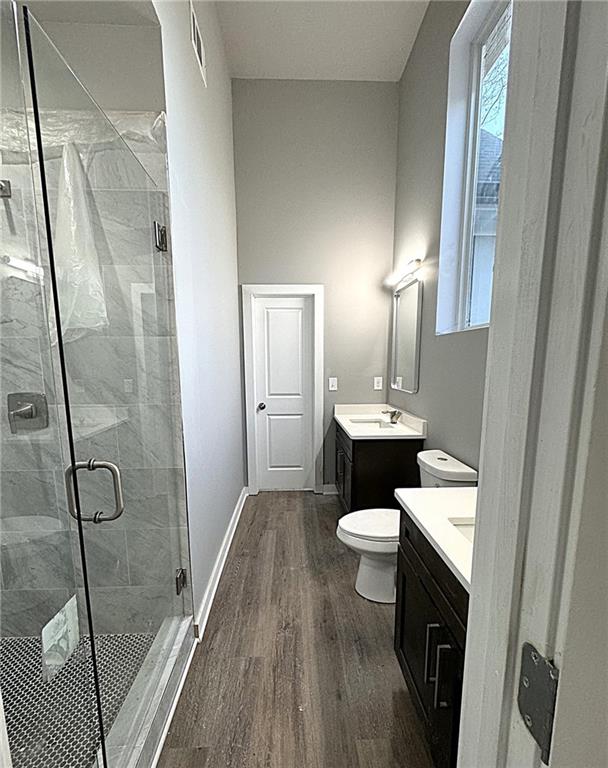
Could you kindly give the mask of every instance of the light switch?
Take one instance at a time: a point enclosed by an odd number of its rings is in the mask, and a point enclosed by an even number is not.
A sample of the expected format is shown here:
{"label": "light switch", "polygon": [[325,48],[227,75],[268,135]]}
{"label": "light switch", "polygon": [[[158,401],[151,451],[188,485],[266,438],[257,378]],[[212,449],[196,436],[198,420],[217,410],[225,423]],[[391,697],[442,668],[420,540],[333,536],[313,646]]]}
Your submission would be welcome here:
{"label": "light switch", "polygon": [[329,377],[328,380],[328,390],[331,391],[337,391],[338,389],[338,381],[337,377]]}
{"label": "light switch", "polygon": [[381,376],[375,376],[373,380],[373,389],[376,390],[382,390],[383,388],[383,377]]}

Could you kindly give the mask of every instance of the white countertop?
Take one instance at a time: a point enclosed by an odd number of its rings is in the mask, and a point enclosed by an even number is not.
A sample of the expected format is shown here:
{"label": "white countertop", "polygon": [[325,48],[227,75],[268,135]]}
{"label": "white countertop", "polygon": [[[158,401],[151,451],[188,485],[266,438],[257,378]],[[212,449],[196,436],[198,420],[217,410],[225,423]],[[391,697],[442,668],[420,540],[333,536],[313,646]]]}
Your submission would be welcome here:
{"label": "white countertop", "polygon": [[[399,422],[391,425],[389,416],[381,412],[385,410],[395,410],[394,406],[387,404],[336,404],[334,408],[334,417],[336,421],[349,437],[354,440],[405,439],[425,439],[427,432],[427,421],[406,412],[402,412]],[[364,420],[370,420],[375,423],[366,422]]]}
{"label": "white countertop", "polygon": [[425,535],[431,544],[468,592],[470,590],[473,544],[450,520],[473,522],[476,514],[477,487],[450,487],[432,488],[405,488],[395,490],[395,497]]}

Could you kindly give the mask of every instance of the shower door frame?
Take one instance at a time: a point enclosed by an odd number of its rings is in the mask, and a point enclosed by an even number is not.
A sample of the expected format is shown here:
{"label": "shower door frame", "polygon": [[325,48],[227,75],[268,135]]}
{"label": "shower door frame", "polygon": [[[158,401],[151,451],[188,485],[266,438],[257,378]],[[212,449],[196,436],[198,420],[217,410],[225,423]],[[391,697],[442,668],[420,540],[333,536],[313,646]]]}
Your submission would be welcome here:
{"label": "shower door frame", "polygon": [[[63,343],[61,310],[59,304],[58,280],[56,271],[54,255],[54,241],[51,225],[51,217],[44,154],[44,145],[41,126],[30,23],[29,9],[25,4],[22,8],[30,93],[32,102],[41,191],[51,284],[52,308],[56,325],[57,341],[57,348],[66,416],[66,428],[69,456],[72,472],[71,479],[71,497],[76,515],[81,567],[88,628],[95,700],[99,731],[102,768],[110,768],[107,757],[100,679],[94,628],[90,586],[89,582],[80,495],[76,471],[77,461],[72,423],[70,397],[68,385],[68,371]],[[70,481],[66,475],[66,483]]]}
{"label": "shower door frame", "polygon": [[[52,299],[47,311],[54,316],[57,336],[57,356],[60,368],[55,373],[55,380],[60,373],[67,426],[61,430],[67,434],[67,446],[69,454],[70,488],[77,525],[82,583],[87,616],[96,711],[99,733],[98,762],[109,768],[107,741],[109,735],[104,728],[103,697],[103,686],[99,671],[99,665],[94,624],[95,610],[91,597],[92,592],[87,565],[87,547],[82,523],[87,519],[83,514],[76,470],[80,467],[77,459],[68,380],[69,367],[66,359],[62,331],[62,315],[59,300],[59,281],[56,268],[50,206],[46,173],[43,141],[32,35],[29,10],[26,5],[18,6],[15,0],[11,0],[14,14],[18,45],[21,34],[25,42],[23,49],[26,53],[27,67],[21,61],[22,69],[27,68],[27,73],[22,73],[24,80],[28,80],[34,124],[35,141],[39,164],[39,185],[44,217],[44,233],[39,228],[38,237],[46,237]],[[175,634],[176,640],[181,642],[179,653],[175,657],[174,666],[170,668],[170,661],[164,660],[169,666],[165,682],[168,697],[175,690],[175,676],[179,685],[184,671],[178,668],[178,660],[182,653],[186,659],[186,670],[196,641],[192,630],[193,616],[192,604],[184,607],[183,619],[189,621],[189,632],[184,636],[183,627]],[[157,690],[154,705],[159,704],[159,709],[154,709],[153,719],[157,732],[151,736],[158,741],[164,729],[163,723],[156,720],[163,717]],[[137,764],[141,764],[143,750],[156,751],[157,744],[147,742],[143,745],[133,745],[133,749],[138,751]],[[185,494],[185,464],[184,467],[184,503],[187,529],[188,527],[187,498]],[[186,556],[188,572],[191,573],[189,541]],[[163,701],[163,707],[173,704],[174,697],[168,702]],[[93,103],[105,118],[105,114],[91,97]],[[155,638],[159,637],[159,628],[154,633]],[[189,589],[186,593],[191,601],[191,593]],[[35,149],[31,145],[30,154]],[[83,88],[88,97],[90,93]]]}
{"label": "shower door frame", "polygon": [[5,768],[12,768],[12,760],[10,752],[10,746],[8,736],[1,689],[0,690],[0,765],[5,766]]}

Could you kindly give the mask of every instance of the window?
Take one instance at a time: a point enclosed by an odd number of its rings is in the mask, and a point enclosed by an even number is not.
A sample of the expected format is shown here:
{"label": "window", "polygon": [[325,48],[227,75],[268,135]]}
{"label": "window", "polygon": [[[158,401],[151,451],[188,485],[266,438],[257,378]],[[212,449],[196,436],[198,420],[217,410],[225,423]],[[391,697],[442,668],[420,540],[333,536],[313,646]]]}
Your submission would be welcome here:
{"label": "window", "polygon": [[490,317],[493,267],[495,251],[506,110],[511,20],[511,5],[486,3],[473,1],[453,39],[450,51],[450,66],[445,158],[437,322],[437,334],[488,325]]}

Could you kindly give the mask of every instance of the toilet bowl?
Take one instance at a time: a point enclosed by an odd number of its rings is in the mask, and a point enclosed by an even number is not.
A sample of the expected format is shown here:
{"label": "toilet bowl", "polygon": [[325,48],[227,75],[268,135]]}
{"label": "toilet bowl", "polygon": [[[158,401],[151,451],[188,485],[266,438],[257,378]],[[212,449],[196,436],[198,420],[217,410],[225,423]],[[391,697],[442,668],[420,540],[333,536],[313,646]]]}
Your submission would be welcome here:
{"label": "toilet bowl", "polygon": [[366,509],[347,514],[339,520],[336,533],[338,539],[360,556],[360,561],[355,586],[357,593],[368,600],[381,603],[394,603],[396,598],[396,575],[400,512],[395,509]]}

